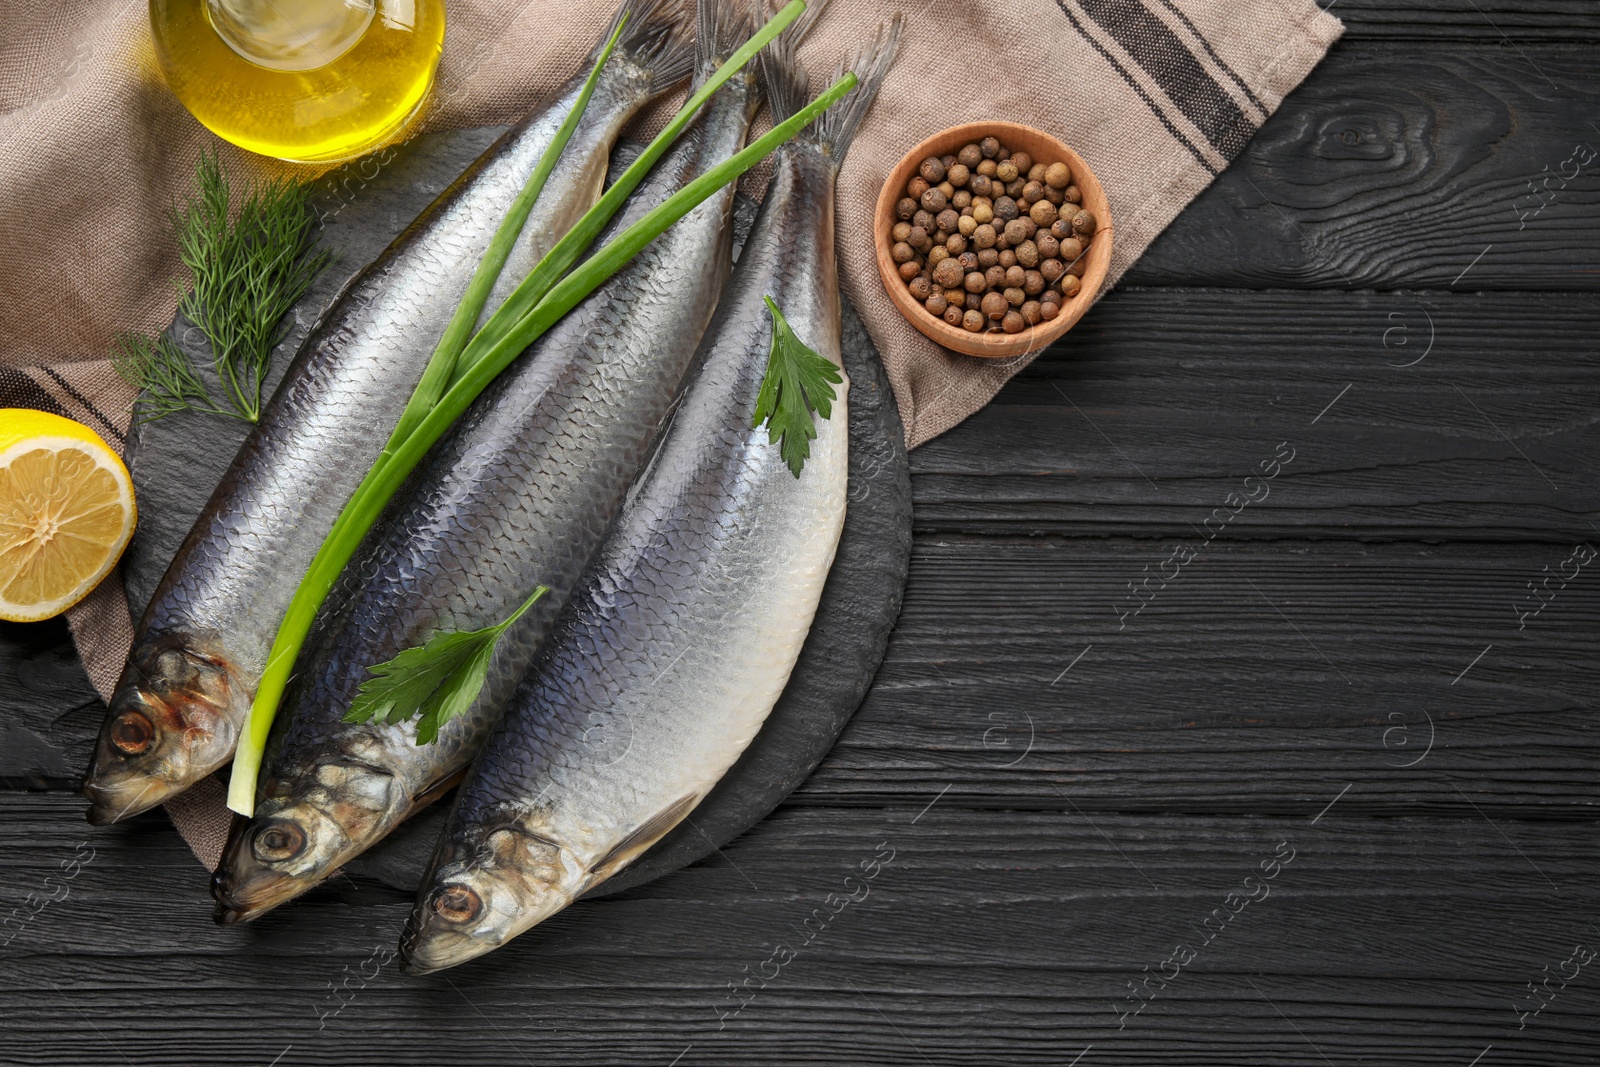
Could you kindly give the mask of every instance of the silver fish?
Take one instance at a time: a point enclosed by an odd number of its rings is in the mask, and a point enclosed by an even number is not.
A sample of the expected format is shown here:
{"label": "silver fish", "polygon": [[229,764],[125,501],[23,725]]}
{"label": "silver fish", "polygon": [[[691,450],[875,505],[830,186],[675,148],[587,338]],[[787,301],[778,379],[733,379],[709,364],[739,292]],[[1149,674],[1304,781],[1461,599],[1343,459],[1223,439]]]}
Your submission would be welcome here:
{"label": "silver fish", "polygon": [[[151,808],[229,761],[279,623],[315,551],[392,429],[497,227],[570,111],[610,29],[575,78],[545,107],[497,142],[370,266],[352,282],[314,328],[170,566],[139,625],[129,660],[112,700],[84,783],[91,823],[104,824]],[[693,51],[679,36],[679,0],[624,0],[628,23],[550,180],[542,191],[484,312],[490,313],[598,198],[612,146],[626,120],[689,72]]]}
{"label": "silver fish", "polygon": [[[528,930],[628,864],[691,812],[750,743],[780,695],[806,638],[838,543],[846,506],[848,431],[845,382],[797,480],[764,428],[750,427],[774,325],[762,298],[772,296],[803,343],[839,365],[840,311],[834,251],[834,186],[838,166],[892,59],[900,33],[898,20],[858,62],[859,86],[801,139],[780,150],[760,214],[697,359],[697,369],[646,475],[609,534],[461,788],[400,947],[407,971],[424,973],[460,964]],[[790,115],[806,102],[805,80],[782,41],[766,64],[774,115]]]}
{"label": "silver fish", "polygon": [[[674,225],[565,318],[490,387],[433,455],[385,530],[354,567],[362,577],[344,599],[341,620],[296,670],[301,679],[279,716],[280,729],[269,742],[254,820],[237,819],[212,885],[219,923],[249,919],[314,886],[455,782],[484,739],[647,457],[731,270],[731,215],[734,191],[731,185]],[[444,725],[436,742],[418,746],[415,725],[342,722],[369,668],[443,630],[476,629],[502,620],[541,583],[551,590],[499,642],[484,689],[468,712]],[[634,194],[609,231],[615,234],[742,146],[760,98],[757,77],[739,74],[721,89]],[[733,0],[701,0],[697,27],[698,81],[712,73],[752,32]]]}

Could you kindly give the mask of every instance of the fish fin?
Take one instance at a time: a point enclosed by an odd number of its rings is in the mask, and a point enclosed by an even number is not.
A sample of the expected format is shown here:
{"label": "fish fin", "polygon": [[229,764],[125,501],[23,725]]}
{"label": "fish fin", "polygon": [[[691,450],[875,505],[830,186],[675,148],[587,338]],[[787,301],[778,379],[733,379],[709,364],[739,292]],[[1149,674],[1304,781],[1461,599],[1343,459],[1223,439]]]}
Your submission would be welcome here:
{"label": "fish fin", "polygon": [[459,784],[466,774],[466,768],[463,768],[427,787],[414,796],[412,804],[414,809],[420,809],[432,803],[445,793]]}
{"label": "fish fin", "polygon": [[713,72],[753,35],[749,8],[745,0],[696,0],[696,53],[697,77],[704,78]]}
{"label": "fish fin", "polygon": [[701,797],[699,793],[691,793],[674,802],[626,836],[589,868],[592,876],[609,877],[674,828],[693,808]]}
{"label": "fish fin", "polygon": [[[802,136],[821,147],[830,157],[836,169],[840,165],[864,118],[875,100],[898,50],[903,27],[903,17],[897,13],[887,27],[881,26],[873,40],[859,53],[848,67],[858,78],[858,85],[837,103],[817,118]],[[842,76],[846,67],[841,65],[836,76]],[[806,100],[802,97],[799,106],[803,106]],[[799,110],[798,106],[788,113]]]}
{"label": "fish fin", "polygon": [[[798,61],[796,51],[827,7],[830,0],[811,0],[803,13],[757,56],[757,60],[775,123],[788,118],[804,107],[810,98],[809,77]],[[765,13],[768,19],[784,6],[784,0],[765,0]]]}
{"label": "fish fin", "polygon": [[653,89],[660,91],[688,76],[694,66],[695,46],[685,35],[685,20],[682,0],[624,0],[591,55],[591,63],[597,59],[620,19],[627,15],[628,22],[616,44],[615,55],[625,57],[649,76]]}

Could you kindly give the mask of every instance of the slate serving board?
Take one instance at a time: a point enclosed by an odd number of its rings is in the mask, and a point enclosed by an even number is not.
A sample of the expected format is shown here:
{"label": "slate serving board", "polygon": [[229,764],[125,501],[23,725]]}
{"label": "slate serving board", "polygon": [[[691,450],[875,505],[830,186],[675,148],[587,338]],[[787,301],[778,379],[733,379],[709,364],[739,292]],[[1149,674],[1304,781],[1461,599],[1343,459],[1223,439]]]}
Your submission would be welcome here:
{"label": "slate serving board", "polygon": [[[803,653],[783,695],[757,738],[730,772],[688,819],[636,862],[595,891],[600,896],[631,888],[699,860],[736,837],[775,808],[820,762],[865,696],[898,616],[911,550],[911,504],[909,469],[900,420],[881,363],[853,308],[844,302],[843,361],[851,379],[849,505],[838,553]],[[428,135],[339,169],[319,181],[313,204],[322,219],[324,242],[339,250],[339,258],[295,307],[290,328],[275,354],[266,391],[274,390],[302,339],[350,278],[369,262],[504,129],[483,128]],[[243,440],[247,427],[237,420],[182,414],[134,427],[127,456],[140,500],[140,526],[123,560],[130,607],[138,619],[180,543]],[[403,889],[414,888],[435,844],[448,804],[435,804],[346,868]],[[181,318],[168,329],[173,340],[205,361],[203,343]],[[735,209],[735,242],[740,246],[754,219],[756,204],[741,195]]]}

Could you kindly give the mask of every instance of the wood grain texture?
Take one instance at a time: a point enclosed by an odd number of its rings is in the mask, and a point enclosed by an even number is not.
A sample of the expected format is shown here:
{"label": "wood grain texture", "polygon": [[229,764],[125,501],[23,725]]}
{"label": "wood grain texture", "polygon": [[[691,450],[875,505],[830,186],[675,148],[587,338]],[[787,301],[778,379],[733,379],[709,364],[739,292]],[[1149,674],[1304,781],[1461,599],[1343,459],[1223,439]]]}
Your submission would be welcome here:
{"label": "wood grain texture", "polygon": [[1600,8],[1587,0],[1340,0],[1323,6],[1345,22],[1345,41],[1385,40],[1419,42],[1469,42],[1511,50],[1530,43],[1591,43],[1600,41]]}
{"label": "wood grain texture", "polygon": [[1482,289],[1594,289],[1600,282],[1595,253],[1600,241],[1600,158],[1583,167],[1568,162],[1579,144],[1600,150],[1600,76],[1589,48],[1417,46],[1341,43],[1283,104],[1229,169],[1156,241],[1123,279],[1136,284],[1312,288],[1437,288]]}
{"label": "wood grain texture", "polygon": [[[1600,985],[1583,975],[1520,1032],[1514,1004],[1525,983],[1594,935],[1576,917],[1600,905],[1590,874],[1600,856],[1591,828],[1554,823],[1492,824],[1468,810],[1452,818],[1364,820],[1336,807],[1321,818],[1146,819],[1067,812],[994,816],[940,803],[859,811],[786,808],[712,862],[617,897],[583,903],[474,967],[411,981],[382,961],[409,904],[400,894],[340,884],[250,927],[212,927],[200,878],[173,880],[163,868],[184,858],[147,818],[96,836],[93,862],[2,951],[0,988],[10,1009],[0,1023],[8,1064],[237,1062],[306,1064],[480,1062],[669,1064],[831,1063],[1061,1065],[1090,1044],[1101,1063],[1465,1063],[1491,1043],[1505,1064],[1579,1062],[1599,1034]],[[0,840],[10,861],[8,901],[47,877],[82,838],[59,796],[0,795]],[[1136,1016],[1127,986],[1183,942],[1197,957]],[[766,985],[751,983],[740,1012],[728,985],[760,972],[780,942],[797,952]],[[1223,921],[1202,924],[1252,872],[1268,893]],[[867,882],[859,877],[863,858],[892,855]],[[1262,861],[1294,855],[1264,882]],[[825,902],[847,892],[859,899],[833,913]]]}

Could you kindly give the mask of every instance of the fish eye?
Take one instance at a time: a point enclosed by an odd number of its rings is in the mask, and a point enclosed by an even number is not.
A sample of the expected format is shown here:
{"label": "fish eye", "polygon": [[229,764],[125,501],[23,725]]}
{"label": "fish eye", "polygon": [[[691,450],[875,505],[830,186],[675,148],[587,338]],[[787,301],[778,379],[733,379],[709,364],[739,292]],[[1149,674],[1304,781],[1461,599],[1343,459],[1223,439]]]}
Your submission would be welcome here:
{"label": "fish eye", "polygon": [[154,726],[150,719],[139,711],[130,710],[122,713],[113,720],[109,735],[110,744],[119,752],[127,756],[141,755],[149,749],[153,740],[155,731]]}
{"label": "fish eye", "polygon": [[464,923],[474,921],[482,911],[482,901],[478,894],[469,887],[453,883],[440,888],[434,896],[431,907],[441,918],[454,923]]}
{"label": "fish eye", "polygon": [[257,829],[252,840],[252,851],[256,858],[264,862],[279,862],[292,859],[303,851],[306,843],[304,832],[295,823],[279,821],[268,823]]}

